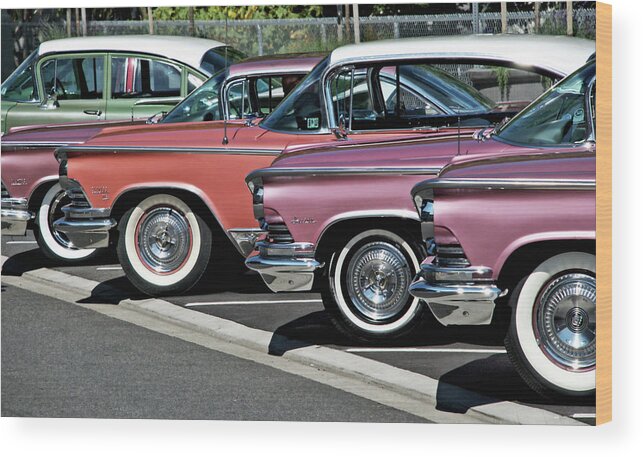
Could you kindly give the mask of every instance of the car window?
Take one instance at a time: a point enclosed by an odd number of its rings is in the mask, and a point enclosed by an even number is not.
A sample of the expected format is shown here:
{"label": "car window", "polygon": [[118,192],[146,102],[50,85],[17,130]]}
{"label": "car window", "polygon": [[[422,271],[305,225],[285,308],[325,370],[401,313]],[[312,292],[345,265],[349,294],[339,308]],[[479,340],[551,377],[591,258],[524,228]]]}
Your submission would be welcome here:
{"label": "car window", "polygon": [[287,94],[282,102],[261,122],[261,126],[270,130],[293,132],[316,132],[325,127],[321,112],[320,80],[322,75],[328,66],[329,58],[327,57],[316,66],[291,92]]}
{"label": "car window", "polygon": [[595,76],[595,62],[588,64],[553,87],[518,115],[497,131],[496,138],[513,143],[547,146],[582,143],[591,135],[593,115],[588,116],[587,109],[587,91],[593,89]]}
{"label": "car window", "polygon": [[34,76],[34,69],[37,59],[37,51],[34,51],[7,79],[2,85],[0,91],[3,100],[24,102],[35,101],[39,99],[36,79]]}
{"label": "car window", "polygon": [[104,58],[100,56],[70,58],[66,57],[50,59],[43,63],[40,68],[45,94],[56,93],[58,100],[91,99],[99,99],[103,97],[104,66]]}
{"label": "car window", "polygon": [[199,76],[190,71],[188,71],[187,76],[187,93],[190,94],[196,89],[202,86],[204,82],[204,80]]}
{"label": "car window", "polygon": [[235,49],[229,46],[220,46],[222,47],[213,48],[205,53],[200,63],[200,68],[208,74],[213,75],[226,68],[230,65],[246,58],[246,55],[242,52]]}
{"label": "car window", "polygon": [[181,82],[181,68],[177,65],[155,60],[136,57],[123,57],[119,56],[111,58],[111,98],[167,97],[173,97],[180,96]]}
{"label": "car window", "polygon": [[244,79],[230,84],[227,94],[228,96],[229,119],[241,119],[251,114],[252,114],[252,107],[250,101],[250,96],[249,92],[248,81]]}
{"label": "car window", "polygon": [[259,110],[259,114],[263,116],[272,112],[276,107],[297,85],[305,76],[305,74],[300,74],[274,75],[271,76],[256,78],[254,84],[257,100]]}
{"label": "car window", "polygon": [[160,123],[190,122],[194,122],[220,120],[223,118],[221,107],[219,101],[221,86],[226,76],[226,71],[221,71],[209,79],[203,84],[192,92],[169,112]]}

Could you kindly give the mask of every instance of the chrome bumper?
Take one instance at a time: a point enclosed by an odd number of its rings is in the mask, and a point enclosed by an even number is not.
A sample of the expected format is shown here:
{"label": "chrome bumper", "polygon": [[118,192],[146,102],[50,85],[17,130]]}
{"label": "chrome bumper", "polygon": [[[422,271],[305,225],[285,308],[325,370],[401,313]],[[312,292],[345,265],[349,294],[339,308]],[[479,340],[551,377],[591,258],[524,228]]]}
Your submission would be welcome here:
{"label": "chrome bumper", "polygon": [[314,259],[313,245],[308,243],[273,243],[259,242],[256,247],[260,254],[249,258],[244,262],[248,268],[258,272],[266,284],[273,292],[296,291],[308,291],[312,289],[316,270],[324,265]]}
{"label": "chrome bumper", "polygon": [[438,321],[444,325],[486,325],[490,323],[494,312],[496,299],[506,294],[506,291],[502,291],[491,281],[491,269],[484,267],[447,268],[441,268],[431,264],[423,264],[421,271],[416,277],[409,290],[412,295],[425,301]]}
{"label": "chrome bumper", "polygon": [[258,239],[268,233],[260,228],[235,228],[227,231],[229,237],[233,242],[238,251],[246,258],[253,250]]}
{"label": "chrome bumper", "polygon": [[74,208],[67,206],[62,209],[66,216],[55,221],[53,225],[55,230],[64,233],[74,247],[82,249],[104,248],[109,246],[109,231],[118,224],[115,220],[108,217],[110,209],[82,208]]}
{"label": "chrome bumper", "polygon": [[26,198],[2,198],[1,203],[0,217],[1,225],[1,231],[2,235],[25,235],[28,222],[34,218],[34,213],[28,211],[28,202]]}

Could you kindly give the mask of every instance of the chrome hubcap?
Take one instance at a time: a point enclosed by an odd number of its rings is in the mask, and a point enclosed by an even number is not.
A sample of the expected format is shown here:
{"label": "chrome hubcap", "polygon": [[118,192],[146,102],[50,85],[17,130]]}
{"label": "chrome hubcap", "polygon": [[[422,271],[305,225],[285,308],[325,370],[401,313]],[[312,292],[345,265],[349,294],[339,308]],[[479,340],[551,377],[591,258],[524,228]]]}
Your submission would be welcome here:
{"label": "chrome hubcap", "polygon": [[53,223],[58,219],[64,217],[64,213],[62,211],[62,207],[70,203],[70,200],[67,196],[65,190],[57,194],[50,204],[47,220],[49,232],[50,232],[57,243],[62,246],[69,249],[73,249],[69,240],[63,233],[54,230]]}
{"label": "chrome hubcap", "polygon": [[357,311],[370,320],[385,321],[395,317],[403,310],[409,298],[407,289],[411,279],[411,274],[409,266],[403,254],[394,246],[384,242],[374,242],[365,245],[358,250],[350,261],[347,272],[348,293],[352,303]]}
{"label": "chrome hubcap", "polygon": [[594,367],[596,358],[596,278],[584,273],[569,273],[556,278],[544,286],[537,302],[537,311],[535,315],[535,325],[540,339],[539,344],[545,355],[557,364],[570,371],[580,371]]}
{"label": "chrome hubcap", "polygon": [[137,248],[141,259],[149,269],[161,274],[170,273],[180,268],[188,258],[191,248],[190,226],[184,215],[171,208],[165,207],[158,207],[152,209],[141,218],[137,238]]}

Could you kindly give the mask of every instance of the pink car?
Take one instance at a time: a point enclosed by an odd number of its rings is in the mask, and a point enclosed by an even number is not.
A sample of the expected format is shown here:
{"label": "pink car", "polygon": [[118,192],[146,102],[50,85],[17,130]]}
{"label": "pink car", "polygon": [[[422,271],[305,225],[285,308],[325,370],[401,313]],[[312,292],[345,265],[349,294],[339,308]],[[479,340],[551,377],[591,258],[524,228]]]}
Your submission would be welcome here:
{"label": "pink car", "polygon": [[538,102],[497,132],[488,142],[522,145],[530,148],[519,154],[487,154],[456,158],[434,179],[420,183],[412,191],[422,221],[435,233],[427,239],[429,254],[410,289],[412,295],[427,303],[437,320],[446,325],[487,325],[497,310],[509,306],[513,313],[505,342],[508,354],[522,377],[535,390],[544,394],[587,395],[595,392],[596,344],[596,228],[594,115],[595,65],[593,61],[565,80]]}
{"label": "pink car", "polygon": [[[426,308],[422,300],[409,294],[408,289],[426,254],[422,239],[432,236],[430,225],[420,223],[420,218],[408,195],[414,184],[423,177],[432,178],[457,155],[455,162],[480,155],[499,154],[514,157],[527,153],[574,152],[583,151],[592,154],[594,149],[583,96],[578,94],[576,87],[561,83],[543,95],[510,122],[496,131],[489,128],[474,132],[462,130],[460,137],[453,131],[431,137],[357,144],[347,143],[291,152],[278,158],[271,167],[253,172],[246,179],[253,193],[255,215],[266,232],[265,239],[256,245],[257,252],[246,260],[247,267],[259,272],[273,292],[319,290],[326,308],[339,328],[351,336],[363,339],[382,339],[401,335],[412,329]],[[532,129],[527,124],[540,112],[549,117]],[[470,228],[475,231],[478,223],[474,220]],[[463,218],[468,210],[458,208]],[[560,111],[550,112],[551,107],[559,107]]]}

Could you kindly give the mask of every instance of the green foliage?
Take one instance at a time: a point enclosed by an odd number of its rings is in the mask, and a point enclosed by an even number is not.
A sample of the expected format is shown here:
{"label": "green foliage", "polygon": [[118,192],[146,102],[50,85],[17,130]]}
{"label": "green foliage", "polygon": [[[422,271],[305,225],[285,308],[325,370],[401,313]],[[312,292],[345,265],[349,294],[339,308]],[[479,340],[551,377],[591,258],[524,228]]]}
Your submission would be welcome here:
{"label": "green foliage", "polygon": [[45,24],[39,27],[38,34],[39,41],[43,42],[56,39],[67,38],[67,33],[66,29],[61,23],[48,23],[50,24]]}
{"label": "green foliage", "polygon": [[[226,18],[233,20],[238,19],[276,19],[305,18],[318,17],[322,16],[322,7],[318,5],[306,5],[302,6],[294,5],[276,5],[272,6],[264,5],[251,5],[247,6],[241,6],[227,7],[221,6],[195,7],[194,12],[194,20],[222,20]],[[188,20],[188,7],[158,7],[153,10],[154,19],[159,20]]]}
{"label": "green foliage", "polygon": [[493,70],[496,76],[498,85],[500,92],[502,100],[509,100],[509,68],[505,67],[494,67]]}

